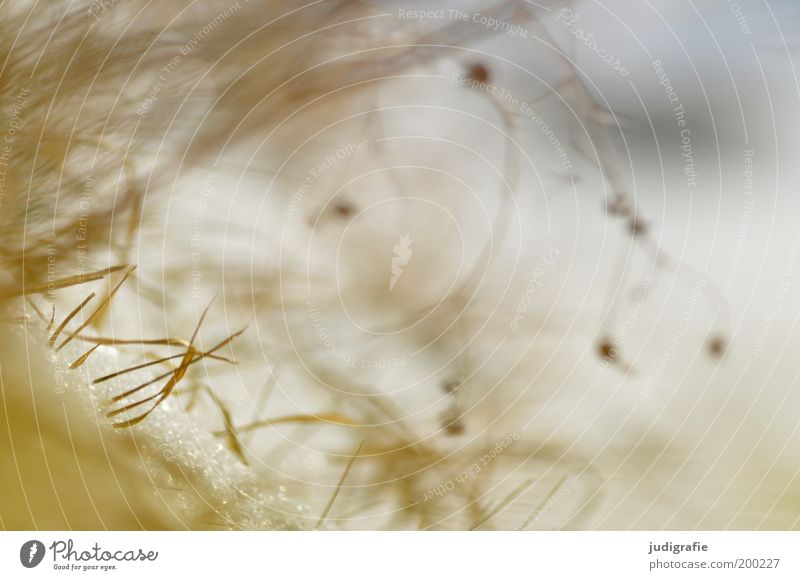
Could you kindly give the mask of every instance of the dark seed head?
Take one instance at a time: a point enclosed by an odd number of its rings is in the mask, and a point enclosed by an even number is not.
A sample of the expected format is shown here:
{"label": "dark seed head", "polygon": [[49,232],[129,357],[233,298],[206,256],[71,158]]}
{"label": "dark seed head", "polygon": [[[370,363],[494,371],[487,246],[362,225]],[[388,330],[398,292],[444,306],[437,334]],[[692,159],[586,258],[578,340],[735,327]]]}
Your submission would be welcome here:
{"label": "dark seed head", "polygon": [[442,390],[446,393],[450,394],[455,392],[460,386],[460,382],[453,380],[445,380],[441,385]]}
{"label": "dark seed head", "polygon": [[599,353],[603,359],[612,362],[617,358],[618,354],[616,348],[610,340],[602,340],[598,346]]}
{"label": "dark seed head", "polygon": [[725,340],[720,337],[714,337],[709,340],[707,345],[710,353],[712,355],[715,357],[721,357],[725,352],[726,348],[726,344]]}
{"label": "dark seed head", "polygon": [[647,225],[640,219],[635,216],[630,219],[629,224],[629,229],[632,235],[637,236],[641,235],[645,233],[647,229]]}
{"label": "dark seed head", "polygon": [[450,436],[458,436],[464,434],[466,430],[465,425],[459,417],[445,417],[443,421],[442,427],[446,433]]}
{"label": "dark seed head", "polygon": [[630,215],[630,210],[624,200],[619,198],[614,199],[610,200],[606,203],[606,210],[609,215],[620,216],[626,217]]}
{"label": "dark seed head", "polygon": [[491,75],[488,69],[485,65],[479,63],[475,63],[470,65],[467,72],[467,76],[469,79],[478,83],[485,83],[489,81]]}
{"label": "dark seed head", "polygon": [[335,215],[341,218],[346,218],[350,217],[354,214],[355,210],[354,206],[348,202],[342,201],[335,204],[332,209]]}

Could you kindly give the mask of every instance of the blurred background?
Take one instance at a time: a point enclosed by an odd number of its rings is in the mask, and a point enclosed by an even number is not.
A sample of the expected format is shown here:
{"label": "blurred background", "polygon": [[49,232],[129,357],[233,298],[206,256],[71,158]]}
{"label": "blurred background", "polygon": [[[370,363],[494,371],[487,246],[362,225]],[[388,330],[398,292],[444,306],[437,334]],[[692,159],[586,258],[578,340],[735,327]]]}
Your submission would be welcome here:
{"label": "blurred background", "polygon": [[800,11],[790,1],[350,2],[142,2],[12,3],[2,24],[0,191],[3,325],[0,523],[7,529],[795,529],[800,523],[798,431],[798,296],[795,279],[800,243],[796,133],[800,88],[795,67]]}

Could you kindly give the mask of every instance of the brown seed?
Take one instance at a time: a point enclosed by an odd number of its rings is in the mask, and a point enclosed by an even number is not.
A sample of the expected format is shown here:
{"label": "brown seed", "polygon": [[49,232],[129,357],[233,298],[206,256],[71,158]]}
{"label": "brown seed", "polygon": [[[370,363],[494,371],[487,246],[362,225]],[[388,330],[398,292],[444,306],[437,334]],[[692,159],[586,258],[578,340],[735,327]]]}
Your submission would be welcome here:
{"label": "brown seed", "polygon": [[636,236],[644,234],[646,232],[647,228],[646,224],[640,219],[635,216],[630,219],[629,224],[629,229],[632,235]]}
{"label": "brown seed", "polygon": [[464,424],[459,417],[448,416],[443,419],[442,427],[448,435],[453,436],[458,436],[463,434],[466,430]]}
{"label": "brown seed", "polygon": [[482,64],[478,63],[473,63],[468,69],[467,73],[467,77],[471,80],[478,83],[485,83],[489,81],[490,77],[490,73],[487,67]]}
{"label": "brown seed", "polygon": [[333,212],[339,217],[344,218],[351,217],[355,211],[353,205],[347,202],[337,202],[333,207]]}
{"label": "brown seed", "polygon": [[612,343],[608,340],[604,340],[598,345],[598,350],[602,358],[607,361],[612,362],[617,358],[618,354],[616,349]]}
{"label": "brown seed", "polygon": [[441,387],[444,392],[449,394],[455,392],[460,386],[460,382],[453,380],[447,380],[442,383]]}
{"label": "brown seed", "polygon": [[625,217],[630,215],[630,210],[624,200],[625,199],[617,198],[616,199],[610,200],[606,203],[606,210],[609,215],[621,216]]}
{"label": "brown seed", "polygon": [[725,340],[720,337],[714,337],[708,341],[708,347],[709,351],[713,356],[717,357],[721,357],[724,353],[726,349],[726,345]]}

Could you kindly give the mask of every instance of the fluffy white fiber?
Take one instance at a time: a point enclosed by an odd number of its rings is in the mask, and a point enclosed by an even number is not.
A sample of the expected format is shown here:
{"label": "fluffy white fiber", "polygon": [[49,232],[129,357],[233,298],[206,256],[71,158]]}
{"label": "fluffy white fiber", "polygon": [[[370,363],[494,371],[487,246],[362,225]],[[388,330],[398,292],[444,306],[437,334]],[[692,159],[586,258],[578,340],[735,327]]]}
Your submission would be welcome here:
{"label": "fluffy white fiber", "polygon": [[[713,112],[701,107],[702,82],[679,77],[679,65],[662,55],[692,116],[694,158],[703,190],[736,193],[685,196],[687,166],[662,87],[644,56],[626,55],[632,78],[642,79],[638,99],[564,27],[561,8],[577,11],[611,54],[625,55],[604,15],[581,3],[539,6],[508,2],[460,8],[509,25],[493,28],[482,21],[402,17],[396,4],[327,1],[307,6],[280,2],[133,2],[13,4],[0,22],[0,130],[9,140],[0,209],[0,289],[4,298],[0,350],[0,525],[6,529],[387,529],[796,528],[800,514],[797,486],[795,336],[796,292],[789,290],[798,251],[786,197],[795,169],[773,184],[766,168],[783,161],[790,137],[765,124],[751,130],[744,149],[711,113],[730,109],[734,93],[715,95]],[[754,149],[762,186],[775,185],[775,206],[757,205],[748,218],[752,243],[734,245],[743,209],[740,170]],[[758,119],[765,95],[742,91],[743,118]],[[766,327],[770,309],[752,311],[752,297],[780,307]],[[629,17],[646,29],[656,20],[643,12]],[[760,270],[759,256],[776,256]]]}

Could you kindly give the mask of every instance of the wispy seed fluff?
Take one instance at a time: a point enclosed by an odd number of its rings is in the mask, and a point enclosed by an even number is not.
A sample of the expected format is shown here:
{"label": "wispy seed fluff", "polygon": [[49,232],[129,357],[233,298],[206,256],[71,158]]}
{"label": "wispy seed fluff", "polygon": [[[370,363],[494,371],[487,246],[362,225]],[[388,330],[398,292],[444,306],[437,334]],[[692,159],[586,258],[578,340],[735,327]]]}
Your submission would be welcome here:
{"label": "wispy seed fluff", "polygon": [[[674,375],[645,373],[653,358],[634,349],[650,333],[670,338],[657,321],[664,280],[679,279],[691,305],[683,336],[693,345],[673,358],[713,349],[695,376],[703,379],[719,364],[728,328],[713,317],[714,283],[693,273],[660,242],[637,201],[619,143],[624,136],[551,31],[556,13],[507,2],[481,7],[480,14],[509,26],[489,28],[482,19],[406,18],[389,5],[333,0],[312,4],[265,1],[129,2],[15,3],[0,22],[2,145],[0,152],[0,284],[3,301],[1,364],[2,394],[0,522],[7,529],[526,529],[653,527],[672,514],[685,490],[700,490],[670,525],[794,527],[797,502],[789,492],[770,496],[787,509],[757,504],[732,516],[728,506],[709,507],[701,521],[691,515],[713,495],[715,486],[680,476],[666,492],[662,479],[693,460],[690,441],[672,436],[647,404]],[[602,244],[608,231],[642,262],[622,269],[606,251],[603,276],[613,293],[586,302],[587,263],[579,243]],[[514,25],[513,40],[538,55],[541,69],[499,57],[492,43]],[[776,470],[775,487],[791,479],[791,472]]]}

